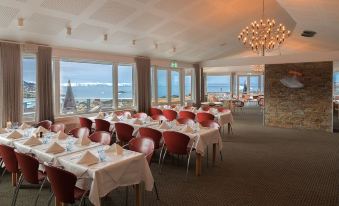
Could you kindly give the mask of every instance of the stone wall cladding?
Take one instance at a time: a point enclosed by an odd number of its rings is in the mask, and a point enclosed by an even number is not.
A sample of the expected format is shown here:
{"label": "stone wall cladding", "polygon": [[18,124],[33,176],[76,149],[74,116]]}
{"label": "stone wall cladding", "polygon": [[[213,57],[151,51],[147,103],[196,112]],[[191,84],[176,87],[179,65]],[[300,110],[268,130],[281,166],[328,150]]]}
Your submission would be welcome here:
{"label": "stone wall cladding", "polygon": [[[289,128],[312,129],[332,132],[333,116],[332,100],[333,80],[333,62],[311,62],[307,63],[275,64],[265,65],[265,110],[264,114],[266,126]],[[298,71],[303,74],[302,80],[305,88],[297,89],[291,89],[284,86],[280,81],[290,70]]]}

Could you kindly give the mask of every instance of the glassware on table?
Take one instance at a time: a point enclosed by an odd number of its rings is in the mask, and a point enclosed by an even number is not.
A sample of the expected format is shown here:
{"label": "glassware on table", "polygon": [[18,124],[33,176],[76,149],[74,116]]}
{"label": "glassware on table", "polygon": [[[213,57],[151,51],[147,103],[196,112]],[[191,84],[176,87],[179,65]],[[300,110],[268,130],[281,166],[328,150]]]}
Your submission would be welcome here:
{"label": "glassware on table", "polygon": [[74,143],[70,138],[68,141],[67,139],[66,147],[66,151],[70,152],[71,151],[72,151]]}
{"label": "glassware on table", "polygon": [[103,147],[99,147],[97,150],[100,161],[103,162],[106,160],[106,155],[104,150]]}

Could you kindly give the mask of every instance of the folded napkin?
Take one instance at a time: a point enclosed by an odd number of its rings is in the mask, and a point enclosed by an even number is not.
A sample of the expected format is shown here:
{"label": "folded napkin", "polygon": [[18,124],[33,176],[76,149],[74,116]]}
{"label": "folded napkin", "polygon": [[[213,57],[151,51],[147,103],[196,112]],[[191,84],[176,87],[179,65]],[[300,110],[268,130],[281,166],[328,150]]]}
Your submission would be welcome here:
{"label": "folded napkin", "polygon": [[62,131],[60,131],[58,132],[53,136],[56,138],[60,140],[63,140],[67,138],[69,136]]}
{"label": "folded napkin", "polygon": [[12,123],[13,122],[9,121],[7,122],[6,123],[6,128],[9,129],[12,127]]}
{"label": "folded napkin", "polygon": [[17,139],[22,137],[22,134],[18,132],[15,130],[9,134],[8,137],[9,138],[13,139]]}
{"label": "folded napkin", "polygon": [[88,166],[99,162],[99,160],[94,154],[89,151],[86,151],[77,162],[79,164],[81,164],[88,165]]}
{"label": "folded napkin", "polygon": [[119,145],[115,143],[114,144],[110,146],[110,147],[105,150],[106,153],[111,153],[115,155],[122,155],[123,153],[123,148]]}
{"label": "folded napkin", "polygon": [[33,134],[40,134],[40,132],[45,133],[50,132],[48,130],[41,126],[40,126],[34,130]]}
{"label": "folded napkin", "polygon": [[165,121],[163,122],[162,123],[159,128],[162,129],[170,129],[170,128],[166,122]]}
{"label": "folded napkin", "polygon": [[31,137],[23,143],[25,144],[23,145],[33,146],[40,145],[43,143],[38,139],[40,138],[37,138],[33,136]]}
{"label": "folded napkin", "polygon": [[0,134],[8,133],[8,130],[5,128],[0,128]]}
{"label": "folded napkin", "polygon": [[22,123],[20,127],[19,128],[23,130],[30,128],[31,126],[25,123]]}
{"label": "folded napkin", "polygon": [[126,112],[126,116],[125,114],[126,119],[132,119],[131,114],[127,113]]}
{"label": "folded napkin", "polygon": [[146,122],[148,122],[152,121],[152,118],[149,116],[148,115],[145,119]]}
{"label": "folded napkin", "polygon": [[174,119],[172,122],[172,125],[176,125],[179,126],[180,124],[178,121]]}
{"label": "folded napkin", "polygon": [[194,107],[192,107],[191,110],[193,113],[197,112],[197,109]]}
{"label": "folded napkin", "polygon": [[95,117],[98,119],[104,119],[105,115],[103,112],[99,112],[97,116]]}
{"label": "folded napkin", "polygon": [[47,153],[51,153],[55,154],[60,153],[65,151],[65,149],[60,145],[56,142],[54,142],[46,151]]}
{"label": "folded napkin", "polygon": [[194,131],[190,126],[186,125],[183,129],[182,131],[185,133],[193,133]]}
{"label": "folded napkin", "polygon": [[201,107],[197,110],[199,111],[203,111],[202,107]]}
{"label": "folded napkin", "polygon": [[143,121],[139,119],[136,119],[134,122],[134,124],[143,125]]}
{"label": "folded napkin", "polygon": [[78,138],[75,143],[76,144],[80,144],[78,145],[84,146],[88,145],[92,142],[91,141],[88,137],[81,137],[83,138]]}
{"label": "folded napkin", "polygon": [[120,119],[116,116],[118,115],[113,114],[115,115],[111,116],[110,120],[113,121],[120,121]]}

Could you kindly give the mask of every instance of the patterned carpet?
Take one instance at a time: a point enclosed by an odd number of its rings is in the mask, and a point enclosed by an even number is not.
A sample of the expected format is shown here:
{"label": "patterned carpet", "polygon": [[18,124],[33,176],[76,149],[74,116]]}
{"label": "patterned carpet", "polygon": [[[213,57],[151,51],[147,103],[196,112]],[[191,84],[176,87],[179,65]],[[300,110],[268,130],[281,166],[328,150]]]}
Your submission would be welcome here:
{"label": "patterned carpet", "polygon": [[[262,120],[258,109],[246,109],[235,114],[235,122],[233,126],[234,135],[224,135],[223,161],[218,160],[216,165],[212,167],[210,159],[208,168],[204,158],[203,173],[202,177],[194,177],[194,156],[190,169],[189,179],[185,181],[185,161],[174,158],[167,160],[161,176],[156,163],[152,167],[152,171],[158,186],[160,201],[156,200],[155,192],[144,192],[144,205],[162,205],[166,206],[183,205],[218,205],[241,206],[252,205],[260,206],[264,205],[299,206],[332,206],[339,205],[339,183],[338,179],[339,171],[339,134],[331,134],[319,132],[262,127]],[[7,173],[0,183],[0,206],[10,205],[13,189],[10,185],[10,177]],[[119,188],[103,199],[103,205],[125,205],[125,188]],[[17,205],[32,205],[37,189],[22,189],[19,194]],[[49,189],[45,188],[39,201],[39,205],[46,205]],[[132,186],[129,190],[129,200],[128,205],[134,205],[134,194]]]}

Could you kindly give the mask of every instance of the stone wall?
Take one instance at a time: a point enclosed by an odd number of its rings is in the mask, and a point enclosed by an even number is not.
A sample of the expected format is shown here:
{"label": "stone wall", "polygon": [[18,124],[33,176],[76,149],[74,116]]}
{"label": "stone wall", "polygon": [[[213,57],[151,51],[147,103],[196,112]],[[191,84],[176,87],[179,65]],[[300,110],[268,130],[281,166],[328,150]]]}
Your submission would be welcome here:
{"label": "stone wall", "polygon": [[[265,125],[275,127],[290,128],[313,129],[332,132],[333,118],[332,102],[333,76],[333,62],[313,62],[309,63],[279,64],[265,65],[265,111],[264,113]],[[279,80],[284,77],[292,70],[302,73],[301,80],[305,87],[298,89],[293,89],[285,87]]]}

